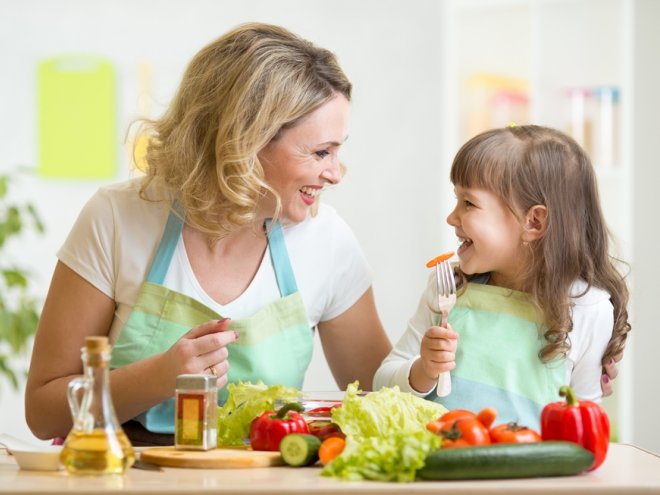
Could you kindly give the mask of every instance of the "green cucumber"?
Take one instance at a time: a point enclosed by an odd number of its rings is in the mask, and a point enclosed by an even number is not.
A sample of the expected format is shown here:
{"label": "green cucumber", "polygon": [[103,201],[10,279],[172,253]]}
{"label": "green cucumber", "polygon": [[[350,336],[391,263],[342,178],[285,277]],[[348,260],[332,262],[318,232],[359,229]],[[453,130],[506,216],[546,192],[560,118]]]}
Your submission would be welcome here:
{"label": "green cucumber", "polygon": [[575,443],[562,441],[545,441],[530,443],[505,443],[459,448],[449,448],[436,450],[427,455],[424,467],[417,471],[418,478],[426,480],[494,479],[560,476],[574,475],[589,469],[594,461],[593,454]]}
{"label": "green cucumber", "polygon": [[283,459],[286,464],[295,467],[312,465],[318,461],[318,452],[321,445],[321,440],[316,436],[309,434],[294,433],[286,435],[281,441],[279,448]]}

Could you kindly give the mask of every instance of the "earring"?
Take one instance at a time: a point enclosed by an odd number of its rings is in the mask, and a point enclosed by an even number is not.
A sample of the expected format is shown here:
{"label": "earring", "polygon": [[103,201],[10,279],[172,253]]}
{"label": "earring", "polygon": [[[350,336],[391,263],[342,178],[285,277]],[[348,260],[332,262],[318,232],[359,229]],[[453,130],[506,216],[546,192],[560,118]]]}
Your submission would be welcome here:
{"label": "earring", "polygon": [[529,242],[527,241],[523,241],[522,244],[524,247],[528,247],[529,246]]}

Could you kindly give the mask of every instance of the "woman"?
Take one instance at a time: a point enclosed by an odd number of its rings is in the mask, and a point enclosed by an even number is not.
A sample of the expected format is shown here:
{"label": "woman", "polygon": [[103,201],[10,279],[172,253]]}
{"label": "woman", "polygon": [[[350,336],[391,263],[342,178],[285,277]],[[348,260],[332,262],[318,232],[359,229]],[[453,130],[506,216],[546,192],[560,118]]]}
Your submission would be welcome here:
{"label": "woman", "polygon": [[241,380],[300,387],[312,354],[313,328],[317,328],[332,373],[341,389],[355,379],[370,390],[374,373],[391,348],[375,309],[368,266],[350,229],[329,206],[317,204],[321,190],[342,180],[338,152],[346,139],[351,85],[331,54],[281,28],[263,24],[247,24],[234,29],[200,51],[191,62],[170,107],[161,119],[146,123],[149,140],[146,176],[101,189],[86,205],[61,250],[37,331],[26,392],[26,419],[35,436],[44,439],[67,435],[72,424],[65,393],[69,380],[83,372],[79,352],[86,335],[108,335],[114,345],[111,376],[113,400],[119,420],[124,423],[127,434],[140,443],[171,443],[173,428],[172,400],[176,376],[183,373],[212,373],[218,377],[218,386]]}

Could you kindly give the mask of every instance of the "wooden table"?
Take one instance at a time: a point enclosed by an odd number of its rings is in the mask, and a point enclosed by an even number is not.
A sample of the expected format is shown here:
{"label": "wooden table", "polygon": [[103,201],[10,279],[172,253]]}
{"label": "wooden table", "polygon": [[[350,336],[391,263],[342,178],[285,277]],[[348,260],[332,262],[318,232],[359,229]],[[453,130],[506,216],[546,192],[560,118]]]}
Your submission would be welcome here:
{"label": "wooden table", "polygon": [[605,463],[594,472],[572,477],[482,481],[418,482],[404,484],[375,482],[347,482],[319,476],[320,468],[292,468],[284,467],[249,469],[226,469],[210,470],[163,468],[159,471],[132,469],[123,476],[87,477],[73,477],[63,472],[36,472],[20,470],[12,457],[0,450],[0,493],[35,494],[68,494],[121,492],[127,494],[174,494],[214,493],[248,495],[253,494],[310,494],[314,495],[395,493],[472,494],[545,494],[551,495],[574,494],[660,494],[660,456],[630,445],[612,444]]}

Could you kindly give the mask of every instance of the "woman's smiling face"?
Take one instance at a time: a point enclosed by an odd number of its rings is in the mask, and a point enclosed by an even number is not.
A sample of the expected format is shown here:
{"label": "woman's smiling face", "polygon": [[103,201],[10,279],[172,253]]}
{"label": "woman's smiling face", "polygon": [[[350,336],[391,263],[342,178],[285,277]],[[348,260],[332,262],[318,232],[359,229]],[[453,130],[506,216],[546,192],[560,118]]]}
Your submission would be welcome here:
{"label": "woman's smiling face", "polygon": [[[347,136],[348,128],[349,102],[343,95],[337,95],[303,118],[293,127],[283,130],[279,136],[258,153],[258,157],[264,170],[266,182],[280,195],[282,206],[282,218],[294,222],[304,221],[317,196],[325,186],[339,183],[341,179],[340,163],[338,153]],[[268,194],[261,208],[265,216],[272,216],[275,206],[275,199]]]}

